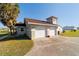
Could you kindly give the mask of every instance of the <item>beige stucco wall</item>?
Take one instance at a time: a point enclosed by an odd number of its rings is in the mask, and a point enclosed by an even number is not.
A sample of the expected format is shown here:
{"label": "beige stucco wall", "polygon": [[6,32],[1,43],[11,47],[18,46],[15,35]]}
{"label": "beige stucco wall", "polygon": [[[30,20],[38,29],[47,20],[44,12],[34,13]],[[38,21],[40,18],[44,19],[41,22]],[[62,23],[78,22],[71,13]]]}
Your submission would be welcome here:
{"label": "beige stucco wall", "polygon": [[[31,32],[31,36],[30,37],[31,37],[31,39],[37,39],[37,37],[39,38],[45,37],[49,35],[50,37],[56,36],[57,35],[57,30],[56,31],[57,27],[51,27],[51,26],[50,27],[49,26],[47,27],[47,26],[37,26],[37,25],[31,25],[31,31],[30,32]],[[37,35],[34,33],[38,31]],[[36,36],[38,36],[36,37]],[[42,36],[41,36],[42,35]],[[40,36],[40,37],[39,37]]]}
{"label": "beige stucco wall", "polygon": [[[57,27],[54,26],[54,27],[49,26],[47,27],[47,26],[42,26],[40,25],[40,26],[39,25],[28,25],[27,23],[25,27],[24,26],[17,26],[17,32],[19,36],[20,34],[25,34],[25,32],[30,39],[36,39],[36,38],[46,37],[48,34],[51,38],[52,36],[56,36],[57,35],[57,30],[61,30],[60,26],[58,29],[57,29]],[[21,32],[21,28],[24,28],[24,31],[23,32]],[[34,33],[37,32],[37,34]],[[41,36],[39,37],[39,36]],[[57,29],[57,30],[56,30]]]}
{"label": "beige stucco wall", "polygon": [[26,28],[26,32],[27,36],[31,39],[31,29],[30,25],[27,24]]}
{"label": "beige stucco wall", "polygon": [[61,34],[63,30],[61,26],[58,26],[57,31],[60,31]]}

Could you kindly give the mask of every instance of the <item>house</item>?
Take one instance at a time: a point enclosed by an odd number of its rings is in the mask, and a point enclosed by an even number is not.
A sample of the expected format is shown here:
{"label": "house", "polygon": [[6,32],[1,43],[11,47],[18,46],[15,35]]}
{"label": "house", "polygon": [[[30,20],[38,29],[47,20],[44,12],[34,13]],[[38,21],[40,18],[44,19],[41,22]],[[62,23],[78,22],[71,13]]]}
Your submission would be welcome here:
{"label": "house", "polygon": [[52,37],[57,35],[61,33],[62,31],[62,27],[61,26],[57,24],[57,17],[53,16],[49,17],[48,17],[46,21],[43,21],[34,19],[26,18],[24,19],[24,23],[18,23],[15,25],[16,29],[16,31],[18,35],[27,34],[28,37],[32,39],[35,39],[45,37]]}
{"label": "house", "polygon": [[73,26],[67,26],[63,27],[63,30],[77,30],[77,28]]}
{"label": "house", "polygon": [[79,30],[79,27],[77,27],[77,30]]}

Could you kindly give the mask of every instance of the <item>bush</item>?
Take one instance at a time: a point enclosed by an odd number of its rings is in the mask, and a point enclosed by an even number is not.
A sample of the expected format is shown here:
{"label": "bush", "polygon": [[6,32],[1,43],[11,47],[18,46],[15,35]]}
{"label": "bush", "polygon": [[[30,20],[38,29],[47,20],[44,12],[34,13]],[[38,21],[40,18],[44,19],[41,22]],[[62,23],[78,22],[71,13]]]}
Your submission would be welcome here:
{"label": "bush", "polygon": [[65,33],[65,30],[63,30],[63,33]]}
{"label": "bush", "polygon": [[71,30],[71,32],[76,32],[75,28],[74,30]]}

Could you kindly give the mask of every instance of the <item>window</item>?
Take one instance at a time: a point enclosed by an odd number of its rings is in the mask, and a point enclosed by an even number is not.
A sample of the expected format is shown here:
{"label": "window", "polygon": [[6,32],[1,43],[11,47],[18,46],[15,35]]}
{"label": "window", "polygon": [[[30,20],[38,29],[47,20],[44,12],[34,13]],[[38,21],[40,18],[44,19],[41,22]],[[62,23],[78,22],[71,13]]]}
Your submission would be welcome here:
{"label": "window", "polygon": [[21,28],[21,31],[24,31],[24,28]]}

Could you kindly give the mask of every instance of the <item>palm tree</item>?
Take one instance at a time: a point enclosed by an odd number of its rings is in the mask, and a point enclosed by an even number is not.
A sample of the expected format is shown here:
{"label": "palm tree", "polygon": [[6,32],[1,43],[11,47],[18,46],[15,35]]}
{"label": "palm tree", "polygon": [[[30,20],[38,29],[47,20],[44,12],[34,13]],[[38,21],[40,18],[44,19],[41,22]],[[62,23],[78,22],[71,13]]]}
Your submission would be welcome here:
{"label": "palm tree", "polygon": [[0,20],[4,26],[6,26],[10,28],[11,33],[15,32],[14,31],[14,26],[16,23],[16,18],[17,18],[20,11],[19,10],[19,5],[15,3],[0,3]]}

